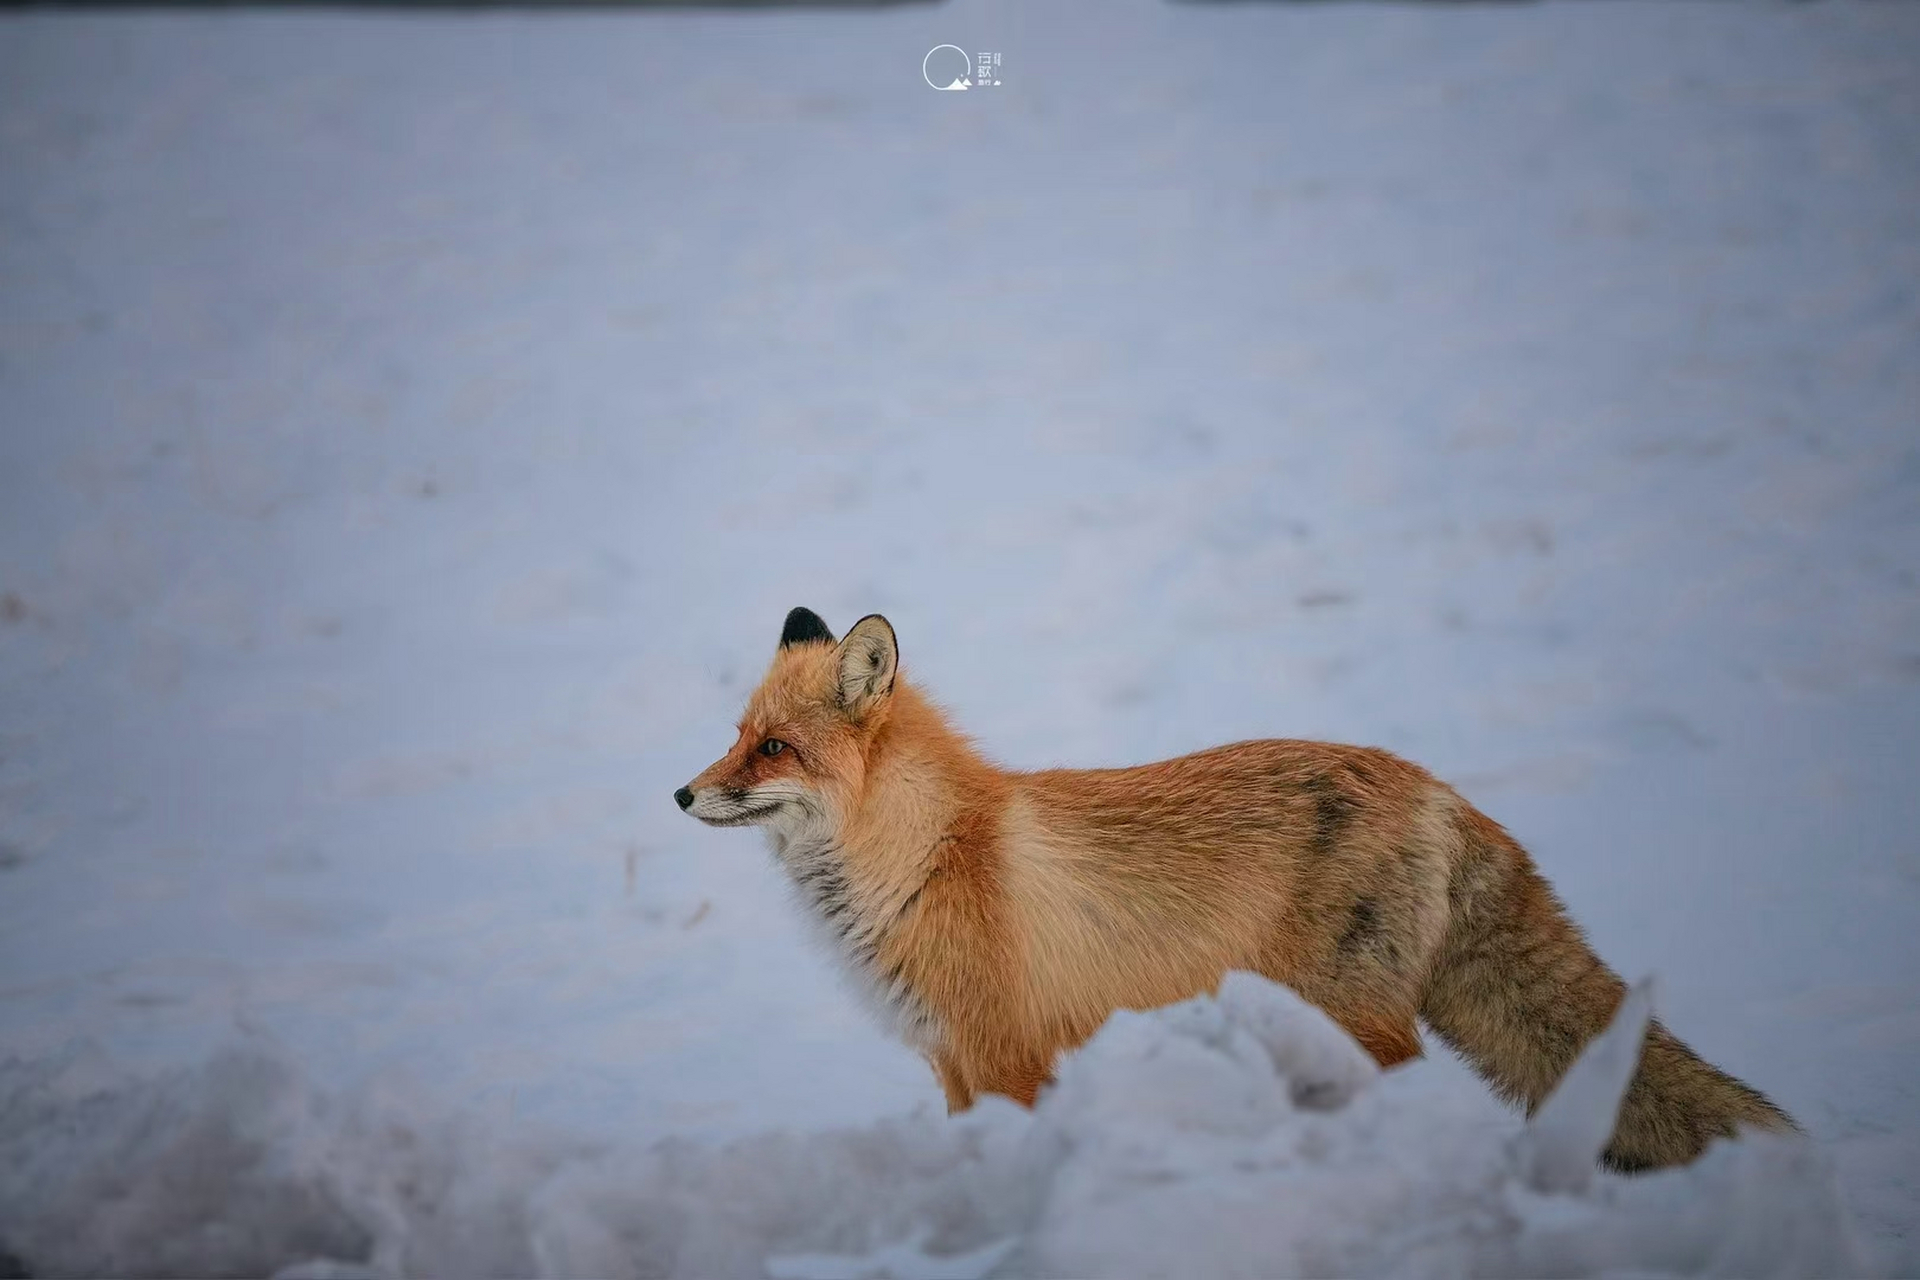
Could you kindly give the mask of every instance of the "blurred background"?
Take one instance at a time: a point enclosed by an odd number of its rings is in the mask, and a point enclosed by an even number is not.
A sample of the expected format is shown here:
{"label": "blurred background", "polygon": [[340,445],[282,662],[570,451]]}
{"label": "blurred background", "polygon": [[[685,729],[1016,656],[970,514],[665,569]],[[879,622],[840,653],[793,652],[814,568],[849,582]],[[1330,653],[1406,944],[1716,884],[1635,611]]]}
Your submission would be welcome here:
{"label": "blurred background", "polygon": [[[1876,1256],[1893,1271],[1920,1268],[1920,785],[1920,6],[1852,3],[1436,5],[957,1],[838,9],[11,9],[0,13],[0,1075],[0,1150],[48,1115],[73,1119],[103,1075],[191,1070],[234,1045],[267,1046],[331,1094],[410,1089],[491,1126],[587,1133],[614,1145],[854,1123],[940,1105],[931,1074],[841,991],[754,833],[701,829],[668,796],[724,749],[790,606],[893,620],[907,671],[1007,766],[1132,764],[1243,737],[1320,737],[1382,746],[1422,762],[1516,832],[1616,969],[1659,976],[1661,1014],[1683,1038],[1793,1111],[1832,1160]],[[935,92],[926,58],[945,43],[999,80]],[[1421,1071],[1438,1096],[1484,1091],[1436,1045]],[[55,1181],[69,1156],[40,1127],[32,1168]]]}

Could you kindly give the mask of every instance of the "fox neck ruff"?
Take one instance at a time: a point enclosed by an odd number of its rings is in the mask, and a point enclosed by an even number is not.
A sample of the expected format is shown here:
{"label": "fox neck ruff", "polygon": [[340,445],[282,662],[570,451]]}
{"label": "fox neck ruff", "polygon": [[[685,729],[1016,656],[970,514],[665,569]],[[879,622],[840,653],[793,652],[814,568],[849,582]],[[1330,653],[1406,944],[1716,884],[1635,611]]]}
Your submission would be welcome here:
{"label": "fox neck ruff", "polygon": [[985,923],[977,910],[953,909],[991,871],[997,856],[989,820],[1008,781],[945,722],[940,712],[901,680],[868,747],[864,777],[857,794],[800,805],[766,828],[772,853],[788,872],[816,934],[884,1025],[916,1049],[929,1052],[945,1038],[944,1020],[929,988],[943,984],[926,959],[943,951],[930,936]]}

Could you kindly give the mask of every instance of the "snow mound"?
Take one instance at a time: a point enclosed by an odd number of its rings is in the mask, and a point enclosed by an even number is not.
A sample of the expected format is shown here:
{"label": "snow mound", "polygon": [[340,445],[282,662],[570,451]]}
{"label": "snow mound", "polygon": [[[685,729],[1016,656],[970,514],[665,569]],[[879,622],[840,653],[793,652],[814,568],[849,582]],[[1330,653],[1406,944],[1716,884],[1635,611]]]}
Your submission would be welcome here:
{"label": "snow mound", "polygon": [[1653,983],[1650,977],[1629,991],[1606,1034],[1596,1039],[1570,1068],[1534,1116],[1524,1142],[1530,1186],[1542,1191],[1578,1191],[1586,1189],[1595,1173],[1595,1156],[1604,1149],[1637,1066],[1652,1012]]}
{"label": "snow mound", "polygon": [[96,1050],[0,1066],[0,1239],[36,1274],[250,1273],[312,1280],[408,1274],[579,1276],[980,1277],[991,1275],[1769,1275],[1860,1274],[1865,1268],[1823,1159],[1801,1140],[1761,1134],[1714,1146],[1694,1167],[1631,1180],[1591,1172],[1651,1006],[1643,984],[1528,1131],[1496,1127],[1387,1077],[1324,1015],[1281,986],[1234,973],[1217,994],[1148,1013],[1116,1013],[1030,1114],[995,1098],[956,1121],[918,1114],[860,1129],[811,1134],[770,1133],[716,1147],[672,1140],[649,1148],[493,1126],[388,1096],[325,1097],[283,1054],[236,1047],[196,1070],[146,1077],[118,1073]]}

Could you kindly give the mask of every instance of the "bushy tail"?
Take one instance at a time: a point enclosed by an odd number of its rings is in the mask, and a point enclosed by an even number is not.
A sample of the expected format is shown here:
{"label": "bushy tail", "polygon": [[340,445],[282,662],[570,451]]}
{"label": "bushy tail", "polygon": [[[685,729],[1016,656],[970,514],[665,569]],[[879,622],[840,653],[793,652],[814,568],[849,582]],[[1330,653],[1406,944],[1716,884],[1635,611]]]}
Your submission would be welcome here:
{"label": "bushy tail", "polygon": [[[1625,994],[1625,983],[1597,957],[1523,849],[1497,824],[1469,808],[1461,817],[1466,849],[1449,882],[1450,922],[1422,1003],[1421,1016],[1505,1096],[1534,1112],[1589,1040],[1606,1027]],[[1714,1137],[1732,1136],[1740,1125],[1791,1131],[1793,1122],[1759,1092],[1703,1061],[1655,1020],[1603,1159],[1611,1169],[1633,1171],[1685,1163],[1697,1157]]]}

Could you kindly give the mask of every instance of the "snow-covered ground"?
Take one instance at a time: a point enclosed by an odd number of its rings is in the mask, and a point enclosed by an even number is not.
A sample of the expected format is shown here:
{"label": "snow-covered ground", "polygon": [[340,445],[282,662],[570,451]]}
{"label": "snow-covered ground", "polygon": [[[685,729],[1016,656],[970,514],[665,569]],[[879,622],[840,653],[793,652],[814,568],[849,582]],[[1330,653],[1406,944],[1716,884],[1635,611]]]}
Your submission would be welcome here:
{"label": "snow-covered ground", "polygon": [[911,1116],[824,1134],[767,1133],[722,1144],[667,1141],[650,1147],[504,1131],[359,1095],[344,1101],[314,1091],[296,1063],[241,1052],[163,1079],[113,1083],[71,1058],[9,1079],[9,1156],[0,1184],[33,1257],[61,1274],[276,1274],[276,1280],[356,1280],[385,1275],[766,1276],[781,1280],[976,1280],[982,1276],[1627,1275],[1850,1276],[1867,1268],[1825,1159],[1807,1142],[1767,1135],[1715,1147],[1693,1166],[1631,1181],[1597,1175],[1593,1166],[1636,1060],[1651,1000],[1635,994],[1522,1135],[1500,1134],[1472,1108],[1430,1096],[1410,1072],[1387,1076],[1320,1012],[1262,977],[1235,973],[1214,999],[1116,1017],[1071,1061],[1033,1114],[992,1098],[958,1121]]}
{"label": "snow-covered ground", "polygon": [[[1661,1016],[1706,1056],[1770,1093],[1812,1132],[1813,1154],[1740,1147],[1675,1180],[1603,1181],[1568,1206],[1664,1197],[1718,1228],[1836,1175],[1872,1267],[1920,1273],[1920,92],[1920,6],[1891,5],[1226,6],[957,0],[871,12],[31,14],[0,17],[0,1244],[43,1271],[98,1265],[72,1241],[114,1240],[113,1270],[202,1269],[257,1226],[274,1264],[327,1256],[419,1271],[1094,1266],[1097,1221],[1058,1208],[1103,1186],[1048,1143],[1125,1143],[1181,1161],[1128,1190],[1129,1218],[1254,1273],[1292,1248],[1300,1269],[1740,1268],[1737,1253],[1465,1254],[1521,1126],[1444,1053],[1379,1080],[1330,1117],[1235,1116],[1225,1147],[1154,1136],[1144,1089],[1062,1091],[1056,1113],[947,1122],[927,1068],[871,1025],[815,953],[756,837],[697,827],[668,794],[721,751],[789,606],[891,616],[908,669],[1009,765],[1131,763],[1245,736],[1320,736],[1389,746],[1449,778],[1526,842],[1615,968],[1658,977]],[[1285,1214],[1253,1240],[1186,1211],[1245,1195],[1332,1205],[1334,1185],[1435,1232],[1434,1252],[1343,1252],[1372,1219]],[[1003,53],[1001,87],[935,94],[920,61],[937,42]],[[1283,1178],[1239,1146],[1261,1132],[1300,1142]],[[1114,1041],[1179,1047],[1179,1026],[1143,1019]],[[1190,1092],[1176,1128],[1205,1133],[1214,1093]],[[1580,1217],[1567,1239],[1634,1236]]]}

